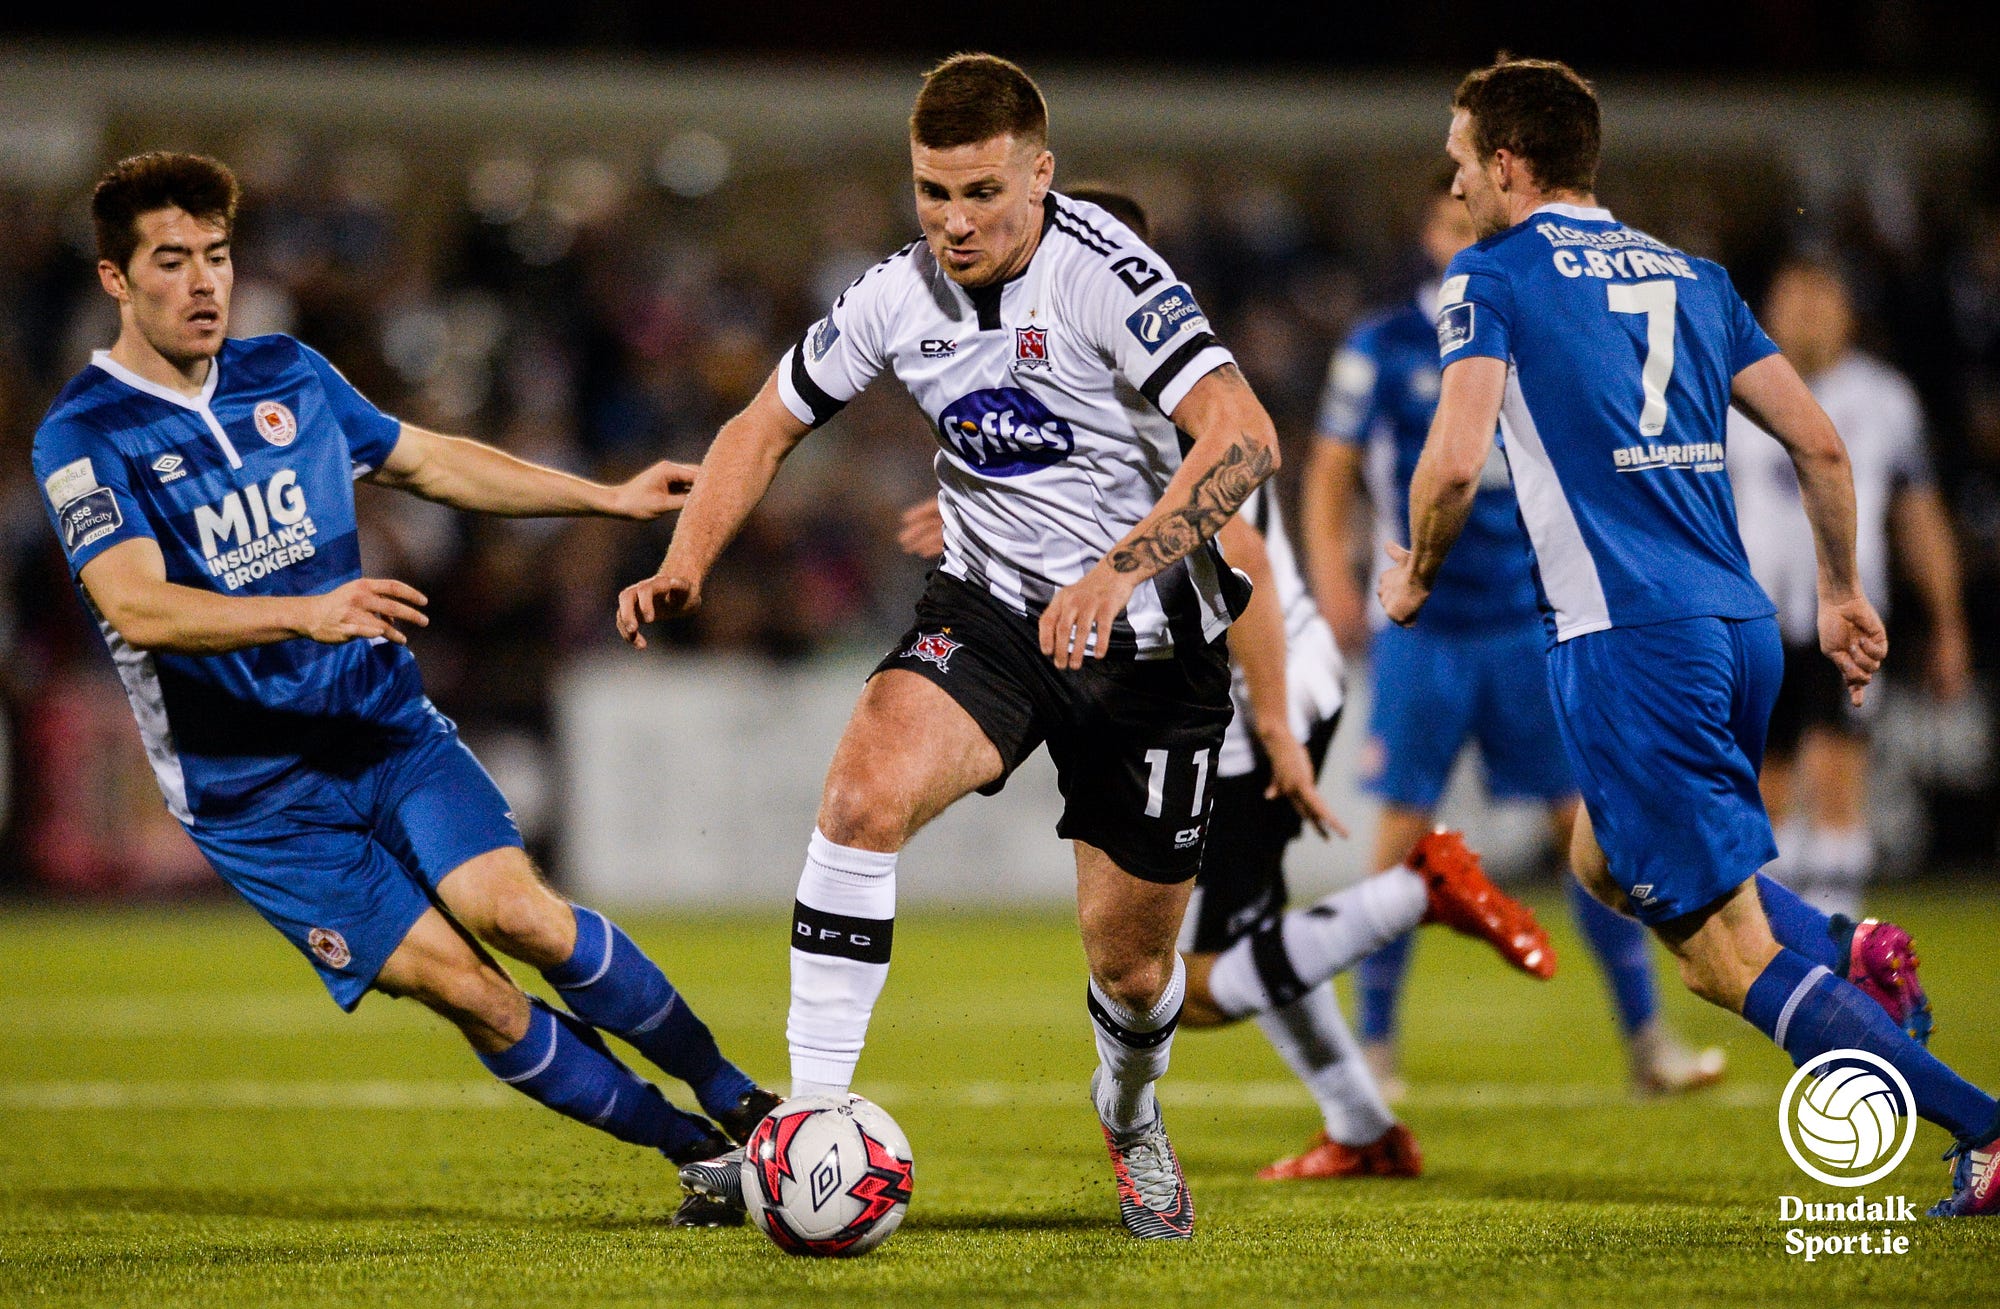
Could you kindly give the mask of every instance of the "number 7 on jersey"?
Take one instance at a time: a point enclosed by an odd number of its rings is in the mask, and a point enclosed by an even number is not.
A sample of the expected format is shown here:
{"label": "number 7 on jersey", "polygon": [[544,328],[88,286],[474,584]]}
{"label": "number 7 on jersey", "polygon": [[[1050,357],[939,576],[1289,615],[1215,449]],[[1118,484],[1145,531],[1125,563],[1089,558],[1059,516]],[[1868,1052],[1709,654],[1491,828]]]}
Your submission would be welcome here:
{"label": "number 7 on jersey", "polygon": [[1674,281],[1661,280],[1638,283],[1609,283],[1605,285],[1610,311],[1618,313],[1644,314],[1646,319],[1647,352],[1641,376],[1643,399],[1638,432],[1643,436],[1657,436],[1663,433],[1667,416],[1667,391],[1675,360],[1675,330],[1677,291]]}

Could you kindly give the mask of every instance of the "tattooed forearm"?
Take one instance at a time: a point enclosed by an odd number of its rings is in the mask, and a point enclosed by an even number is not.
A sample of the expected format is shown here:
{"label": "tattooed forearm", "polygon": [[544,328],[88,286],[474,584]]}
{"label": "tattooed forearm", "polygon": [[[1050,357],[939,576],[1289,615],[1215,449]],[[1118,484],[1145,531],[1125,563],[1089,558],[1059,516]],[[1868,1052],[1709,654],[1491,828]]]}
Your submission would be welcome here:
{"label": "tattooed forearm", "polygon": [[1260,443],[1252,445],[1246,437],[1231,445],[1195,483],[1186,505],[1165,515],[1150,531],[1112,552],[1108,559],[1114,571],[1157,573],[1196,549],[1234,515],[1253,490],[1271,475],[1275,462],[1271,448]]}

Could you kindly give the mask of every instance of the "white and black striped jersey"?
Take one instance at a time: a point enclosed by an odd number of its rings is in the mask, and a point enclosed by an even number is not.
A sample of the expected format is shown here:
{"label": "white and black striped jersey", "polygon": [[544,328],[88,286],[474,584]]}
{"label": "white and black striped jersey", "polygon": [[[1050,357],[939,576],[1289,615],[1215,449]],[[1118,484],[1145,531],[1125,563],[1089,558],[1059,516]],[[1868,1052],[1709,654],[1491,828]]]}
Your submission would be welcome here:
{"label": "white and black striped jersey", "polygon": [[[1316,724],[1329,721],[1344,703],[1344,663],[1333,633],[1323,618],[1300,573],[1274,490],[1268,483],[1256,489],[1238,512],[1263,535],[1273,578],[1273,588],[1284,619],[1288,708],[1291,730],[1303,742]],[[1252,772],[1257,761],[1248,688],[1240,665],[1232,661],[1231,697],[1236,714],[1228,727],[1219,759],[1218,776],[1233,777]]]}
{"label": "white and black striped jersey", "polygon": [[[1888,522],[1894,497],[1905,488],[1932,485],[1922,410],[1912,385],[1890,365],[1859,352],[1851,352],[1809,381],[1809,388],[1836,427],[1848,448],[1857,502],[1857,559],[1863,593],[1886,614],[1890,600]],[[1817,644],[1817,558],[1794,467],[1782,445],[1733,408],[1728,415],[1727,462],[1738,513],[1739,529],[1753,573],[1776,606],[1785,639],[1793,644]]]}
{"label": "white and black striped jersey", "polygon": [[[1231,362],[1191,294],[1160,257],[1106,211],[1053,193],[1046,198],[1040,243],[1024,271],[1001,285],[967,290],[943,273],[923,240],[912,243],[856,280],[780,363],[777,376],[783,402],[803,423],[823,424],[885,369],[892,371],[931,420],[944,530],[943,572],[973,582],[1022,615],[1038,615],[1059,588],[1079,580],[1154,507],[1181,462],[1185,439],[1164,419],[1203,375]],[[1211,543],[1140,586],[1111,636],[1112,656],[1167,657],[1180,642],[1208,642],[1221,635],[1248,595],[1242,578],[1228,569]]]}

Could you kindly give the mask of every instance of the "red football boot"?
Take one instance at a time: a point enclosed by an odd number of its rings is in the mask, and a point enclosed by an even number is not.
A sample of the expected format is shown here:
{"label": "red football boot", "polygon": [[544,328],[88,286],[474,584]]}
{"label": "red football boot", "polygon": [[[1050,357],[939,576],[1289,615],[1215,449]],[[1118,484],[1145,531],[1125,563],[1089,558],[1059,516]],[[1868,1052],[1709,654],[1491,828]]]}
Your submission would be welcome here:
{"label": "red football boot", "polygon": [[1322,1130],[1304,1153],[1269,1165],[1256,1175],[1266,1181],[1363,1177],[1391,1177],[1414,1178],[1420,1176],[1422,1163],[1421,1153],[1408,1127],[1400,1122],[1393,1124],[1379,1139],[1362,1146],[1348,1146],[1331,1140]]}
{"label": "red football boot", "polygon": [[1422,922],[1439,923],[1461,933],[1489,942],[1509,963],[1539,978],[1550,979],[1556,971],[1556,958],[1546,934],[1528,908],[1500,891],[1484,874],[1478,854],[1468,847],[1459,833],[1438,828],[1419,839],[1408,860],[1408,866],[1427,882],[1429,904]]}

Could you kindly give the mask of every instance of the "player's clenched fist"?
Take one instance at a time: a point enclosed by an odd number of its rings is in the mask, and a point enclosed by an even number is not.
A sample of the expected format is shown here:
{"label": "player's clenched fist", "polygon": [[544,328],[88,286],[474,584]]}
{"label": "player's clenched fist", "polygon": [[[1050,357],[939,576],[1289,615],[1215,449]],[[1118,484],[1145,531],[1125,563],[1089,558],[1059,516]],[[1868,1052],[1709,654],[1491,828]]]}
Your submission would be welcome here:
{"label": "player's clenched fist", "polygon": [[1411,564],[1413,557],[1410,551],[1394,542],[1388,542],[1385,547],[1392,566],[1384,571],[1378,583],[1378,598],[1387,616],[1398,625],[1407,627],[1412,624],[1429,596],[1429,589],[1416,580]]}
{"label": "player's clenched fist", "polygon": [[1821,649],[1840,671],[1853,704],[1858,707],[1863,703],[1865,689],[1886,658],[1888,642],[1883,623],[1873,606],[1863,595],[1844,602],[1821,604],[1818,622]]}
{"label": "player's clenched fist", "polygon": [[1039,626],[1040,648],[1059,669],[1080,669],[1086,657],[1103,658],[1107,653],[1113,624],[1129,602],[1135,585],[1128,574],[1119,574],[1099,564],[1078,581],[1057,591],[1042,615]]}
{"label": "player's clenched fist", "polygon": [[419,607],[427,604],[427,598],[413,587],[397,580],[360,578],[321,595],[306,597],[306,620],[303,634],[319,643],[338,644],[357,639],[383,638],[398,644],[407,644],[407,639],[396,624],[407,623],[427,627],[428,619]]}
{"label": "player's clenched fist", "polygon": [[641,649],[646,648],[646,642],[640,630],[641,626],[659,619],[689,612],[698,607],[701,598],[699,580],[680,576],[656,575],[626,588],[620,593],[616,624],[621,638]]}
{"label": "player's clenched fist", "polygon": [[611,509],[615,516],[638,521],[649,521],[681,508],[685,503],[698,471],[697,466],[670,461],[659,461],[614,488]]}

